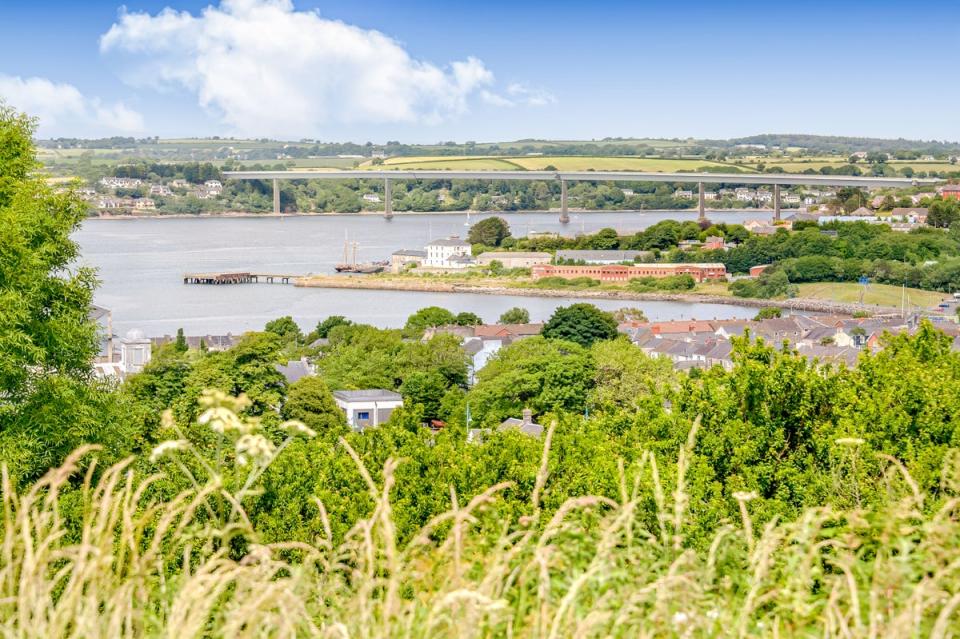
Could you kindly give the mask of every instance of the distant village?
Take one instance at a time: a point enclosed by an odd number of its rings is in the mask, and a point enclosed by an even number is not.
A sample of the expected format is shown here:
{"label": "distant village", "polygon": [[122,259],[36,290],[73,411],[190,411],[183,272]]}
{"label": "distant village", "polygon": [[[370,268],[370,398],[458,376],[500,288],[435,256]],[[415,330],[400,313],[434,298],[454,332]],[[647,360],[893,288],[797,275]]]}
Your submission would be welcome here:
{"label": "distant village", "polygon": [[[207,180],[200,184],[194,184],[183,179],[175,179],[165,183],[152,183],[136,178],[110,176],[101,178],[97,183],[97,187],[86,186],[76,189],[76,193],[98,211],[105,213],[131,211],[154,211],[157,206],[157,198],[193,197],[200,200],[209,200],[222,196],[224,186],[220,180]],[[118,196],[118,191],[136,192],[136,195]]]}

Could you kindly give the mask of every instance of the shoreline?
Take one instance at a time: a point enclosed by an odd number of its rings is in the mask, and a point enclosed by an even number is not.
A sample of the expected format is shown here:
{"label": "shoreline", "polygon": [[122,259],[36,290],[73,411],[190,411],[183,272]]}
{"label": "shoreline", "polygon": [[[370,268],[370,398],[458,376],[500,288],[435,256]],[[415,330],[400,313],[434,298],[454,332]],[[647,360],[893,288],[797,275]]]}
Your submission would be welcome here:
{"label": "shoreline", "polygon": [[[168,219],[223,219],[329,217],[383,217],[383,211],[363,211],[354,213],[338,212],[297,212],[279,213],[267,212],[224,211],[224,212],[192,214],[187,213],[113,214],[89,216],[83,220],[118,221]],[[393,211],[394,217],[408,217],[454,215],[502,215],[510,217],[516,215],[554,213],[559,215],[560,208],[545,210],[488,211],[476,210],[434,211]],[[570,208],[567,212],[575,214],[596,214],[619,213],[628,214],[661,213],[696,213],[696,209],[578,209]],[[705,213],[722,215],[727,214],[755,212],[759,215],[766,213],[772,213],[773,209],[734,209],[706,209]]]}
{"label": "shoreline", "polygon": [[482,294],[523,297],[572,298],[633,301],[660,301],[696,304],[719,304],[760,308],[767,307],[778,307],[785,310],[831,313],[850,315],[858,311],[868,311],[875,315],[894,314],[899,312],[897,308],[880,306],[866,307],[855,304],[808,298],[795,298],[783,300],[772,300],[692,293],[636,293],[628,291],[544,289],[522,288],[473,284],[387,280],[354,276],[313,276],[294,280],[294,286],[308,288],[384,290],[421,292]]}

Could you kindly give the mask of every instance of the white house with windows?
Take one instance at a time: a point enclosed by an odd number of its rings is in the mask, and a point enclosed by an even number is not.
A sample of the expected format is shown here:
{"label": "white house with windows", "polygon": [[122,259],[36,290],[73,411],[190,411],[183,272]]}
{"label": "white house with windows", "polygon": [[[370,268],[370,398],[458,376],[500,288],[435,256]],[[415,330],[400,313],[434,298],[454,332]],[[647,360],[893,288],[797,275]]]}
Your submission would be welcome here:
{"label": "white house with windows", "polygon": [[218,180],[208,180],[204,182],[204,188],[209,192],[215,195],[222,193],[223,187],[222,183]]}
{"label": "white house with windows", "polygon": [[342,390],[334,391],[333,396],[336,404],[344,413],[348,424],[354,431],[362,431],[368,428],[376,427],[389,420],[393,411],[403,405],[402,395],[393,391],[381,389],[368,389],[366,390]]}
{"label": "white house with windows", "polygon": [[145,336],[143,332],[136,328],[127,332],[125,336],[120,341],[120,368],[124,375],[141,372],[146,364],[150,362],[152,354],[152,341]]}
{"label": "white house with windows", "polygon": [[463,268],[470,260],[463,258],[470,258],[471,246],[457,236],[452,236],[448,238],[438,239],[431,242],[426,246],[426,257],[422,265],[428,268]]}

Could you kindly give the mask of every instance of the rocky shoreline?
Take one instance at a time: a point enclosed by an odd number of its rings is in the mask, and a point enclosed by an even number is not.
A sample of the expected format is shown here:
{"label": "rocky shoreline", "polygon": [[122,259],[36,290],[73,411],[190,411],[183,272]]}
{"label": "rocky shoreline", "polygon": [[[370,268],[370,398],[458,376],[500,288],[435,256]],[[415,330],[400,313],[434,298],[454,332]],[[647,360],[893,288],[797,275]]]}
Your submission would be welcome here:
{"label": "rocky shoreline", "polygon": [[900,310],[892,307],[868,306],[808,298],[796,298],[784,300],[772,300],[701,294],[681,293],[636,293],[628,291],[547,289],[519,288],[478,284],[451,283],[425,280],[405,280],[350,276],[320,276],[300,279],[294,282],[295,286],[319,288],[340,288],[448,293],[463,293],[533,297],[594,299],[636,301],[660,301],[721,304],[756,307],[777,307],[788,310],[847,315],[860,311],[867,311],[874,315],[895,314]]}

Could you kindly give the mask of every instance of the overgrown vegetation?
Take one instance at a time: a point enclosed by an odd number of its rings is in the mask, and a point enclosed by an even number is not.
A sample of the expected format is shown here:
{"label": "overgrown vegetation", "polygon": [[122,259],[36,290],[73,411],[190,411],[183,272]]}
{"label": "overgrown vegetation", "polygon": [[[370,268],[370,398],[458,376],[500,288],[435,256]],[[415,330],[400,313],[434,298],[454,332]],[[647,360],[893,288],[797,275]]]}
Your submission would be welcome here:
{"label": "overgrown vegetation", "polygon": [[[924,322],[913,335],[888,336],[880,353],[865,353],[855,368],[820,366],[782,347],[736,338],[733,367],[677,374],[667,360],[649,357],[617,333],[615,318],[585,303],[558,309],[540,334],[503,346],[476,372],[457,335],[427,331],[451,323],[469,327],[477,318],[431,306],[413,315],[404,330],[384,330],[331,317],[308,335],[289,317],[278,318],[225,351],[192,350],[181,339],[159,349],[145,370],[113,388],[90,378],[97,337],[88,316],[93,274],[68,268],[77,252],[68,235],[84,212],[72,195],[54,195],[32,176],[30,122],[8,110],[0,114],[0,445],[4,520],[0,530],[0,625],[5,635],[28,637],[92,636],[545,637],[635,636],[948,637],[955,633],[960,613],[960,452],[960,357],[949,338]],[[405,402],[381,427],[353,432],[333,399],[333,389],[397,389]],[[299,356],[312,358],[318,373],[289,384],[276,365]],[[547,429],[541,438],[497,426],[527,409]]]}

